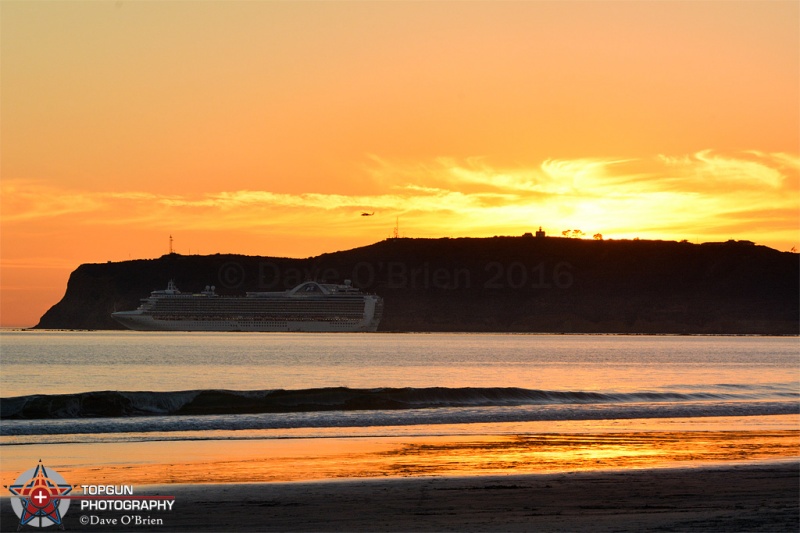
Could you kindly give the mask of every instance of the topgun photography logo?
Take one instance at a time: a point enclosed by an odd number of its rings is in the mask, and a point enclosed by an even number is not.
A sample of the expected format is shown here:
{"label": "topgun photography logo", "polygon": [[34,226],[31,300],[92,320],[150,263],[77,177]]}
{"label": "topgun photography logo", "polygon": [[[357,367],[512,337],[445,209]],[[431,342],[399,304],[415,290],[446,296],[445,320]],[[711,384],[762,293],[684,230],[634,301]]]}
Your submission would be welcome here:
{"label": "topgun photography logo", "polygon": [[[163,518],[138,513],[149,512],[172,512],[175,496],[149,495],[134,495],[134,485],[72,485],[67,483],[64,478],[51,468],[46,468],[40,460],[37,466],[21,474],[13,485],[5,487],[13,494],[11,501],[12,508],[20,521],[17,530],[25,526],[40,527],[45,528],[56,524],[64,531],[64,517],[69,509],[71,500],[80,500],[80,511],[93,514],[81,514],[77,520],[82,526],[100,526],[105,529],[111,526],[160,526],[164,524]],[[126,514],[116,515],[94,514],[94,513],[121,512]],[[81,488],[77,494],[71,492],[77,487]]]}
{"label": "topgun photography logo", "polygon": [[20,520],[18,530],[25,525],[36,527],[48,527],[52,525],[57,525],[64,530],[63,518],[70,506],[70,498],[63,498],[72,491],[73,486],[67,483],[55,470],[45,468],[41,461],[37,466],[21,474],[13,485],[7,487],[16,497],[11,498],[12,509]]}

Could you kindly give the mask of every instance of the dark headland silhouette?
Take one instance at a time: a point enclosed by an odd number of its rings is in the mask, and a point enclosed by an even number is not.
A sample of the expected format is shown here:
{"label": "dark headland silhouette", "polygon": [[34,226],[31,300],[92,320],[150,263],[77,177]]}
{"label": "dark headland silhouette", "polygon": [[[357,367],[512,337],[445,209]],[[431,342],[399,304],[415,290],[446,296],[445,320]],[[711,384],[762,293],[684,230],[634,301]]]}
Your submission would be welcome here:
{"label": "dark headland silhouette", "polygon": [[113,311],[133,309],[154,289],[163,289],[171,278],[183,292],[198,292],[213,284],[218,294],[244,295],[245,291],[279,291],[307,280],[341,282],[348,278],[361,289],[381,295],[386,303],[379,331],[419,331],[716,334],[798,334],[800,330],[800,263],[798,254],[779,251],[745,241],[696,244],[668,241],[588,240],[525,235],[521,237],[416,239],[392,238],[364,247],[300,259],[221,254],[202,256],[165,255],[157,259],[82,265],[71,274],[64,298],[44,314],[36,328],[61,329],[122,329],[110,316]]}

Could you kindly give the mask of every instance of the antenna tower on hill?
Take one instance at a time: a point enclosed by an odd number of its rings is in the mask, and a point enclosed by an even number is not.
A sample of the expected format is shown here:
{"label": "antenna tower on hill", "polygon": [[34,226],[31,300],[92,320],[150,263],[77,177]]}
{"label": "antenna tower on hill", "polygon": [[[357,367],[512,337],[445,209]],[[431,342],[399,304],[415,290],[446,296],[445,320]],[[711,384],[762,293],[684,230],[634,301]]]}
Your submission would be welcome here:
{"label": "antenna tower on hill", "polygon": [[169,253],[170,255],[174,253],[173,248],[173,238],[171,234],[169,237]]}

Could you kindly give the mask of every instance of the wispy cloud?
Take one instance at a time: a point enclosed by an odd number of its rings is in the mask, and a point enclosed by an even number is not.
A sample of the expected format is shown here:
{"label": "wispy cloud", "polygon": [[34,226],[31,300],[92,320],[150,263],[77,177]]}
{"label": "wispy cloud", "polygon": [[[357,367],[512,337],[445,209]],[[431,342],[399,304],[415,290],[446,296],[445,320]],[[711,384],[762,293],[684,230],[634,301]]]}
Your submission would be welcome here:
{"label": "wispy cloud", "polygon": [[2,197],[2,220],[10,222],[58,217],[96,211],[103,208],[104,203],[94,195],[78,191],[66,191],[37,180],[3,180],[0,184],[0,197]]}
{"label": "wispy cloud", "polygon": [[754,190],[773,191],[795,183],[800,167],[800,162],[797,157],[782,153],[769,154],[753,151],[743,152],[733,155],[715,153],[710,150],[704,150],[695,154],[676,157],[662,155],[659,159],[664,165],[661,175],[664,179],[662,183],[666,186],[677,190],[690,191],[709,191],[720,194],[727,194]]}
{"label": "wispy cloud", "polygon": [[[286,234],[322,226],[328,231],[360,233],[387,227],[390,219],[400,216],[408,233],[418,236],[517,234],[542,224],[554,231],[573,227],[619,237],[697,238],[719,235],[729,238],[765,238],[767,234],[797,235],[800,157],[790,154],[771,154],[754,151],[726,154],[705,150],[693,154],[656,156],[649,160],[622,158],[549,159],[534,167],[496,168],[480,157],[461,161],[444,157],[428,162],[395,162],[372,155],[367,170],[384,192],[370,195],[323,194],[314,192],[293,194],[256,190],[220,191],[194,195],[162,195],[141,191],[98,192],[69,190],[39,181],[3,180],[2,221],[7,224],[57,220],[80,224],[140,225],[145,227],[256,232],[268,229]],[[377,212],[377,217],[360,218],[360,211]],[[724,235],[739,228],[745,235]]]}

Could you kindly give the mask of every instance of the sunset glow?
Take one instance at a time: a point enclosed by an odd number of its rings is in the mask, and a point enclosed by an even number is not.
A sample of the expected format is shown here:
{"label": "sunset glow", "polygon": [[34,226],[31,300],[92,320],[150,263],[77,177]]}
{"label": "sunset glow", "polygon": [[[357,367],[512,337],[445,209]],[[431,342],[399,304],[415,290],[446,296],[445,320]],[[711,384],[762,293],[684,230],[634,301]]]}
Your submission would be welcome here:
{"label": "sunset glow", "polygon": [[157,257],[167,253],[171,234],[178,254],[232,253],[302,257],[365,245],[390,237],[397,222],[402,237],[521,235],[541,227],[551,236],[571,228],[613,239],[748,240],[784,251],[800,245],[800,5],[795,1],[749,2],[23,2],[2,2],[2,59],[1,276],[1,326],[30,326],[63,295],[69,273],[82,263]]}

